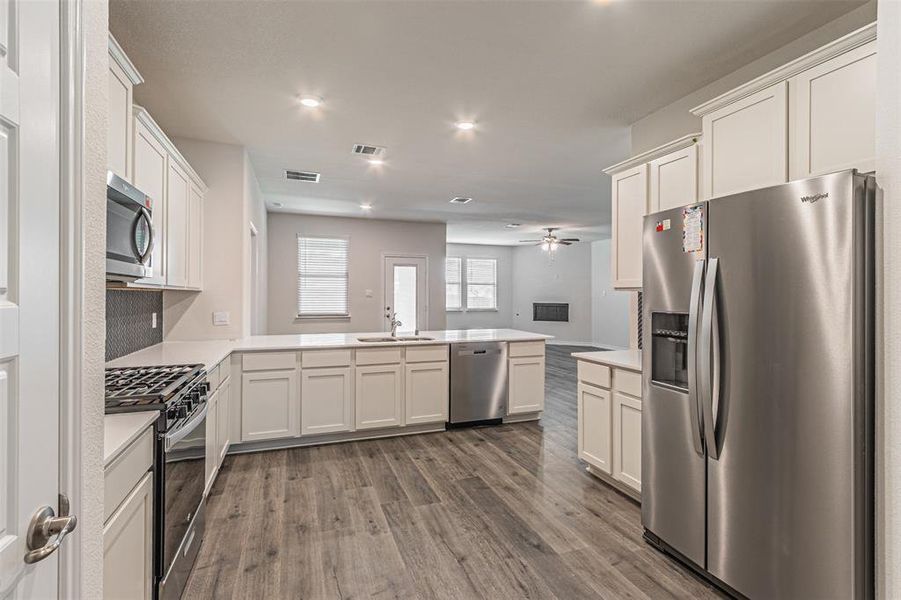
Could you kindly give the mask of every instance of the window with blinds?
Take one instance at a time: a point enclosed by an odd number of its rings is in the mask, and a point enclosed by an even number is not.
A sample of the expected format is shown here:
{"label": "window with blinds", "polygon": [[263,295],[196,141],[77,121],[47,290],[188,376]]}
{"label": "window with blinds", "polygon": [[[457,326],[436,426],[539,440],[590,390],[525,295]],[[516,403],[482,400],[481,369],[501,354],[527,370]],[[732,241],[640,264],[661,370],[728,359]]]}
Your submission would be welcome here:
{"label": "window with blinds", "polygon": [[297,256],[298,274],[297,289],[298,317],[306,317],[348,316],[348,239],[305,237],[298,236]]}
{"label": "window with blinds", "polygon": [[462,259],[458,257],[446,257],[446,272],[445,276],[446,284],[446,310],[462,310]]}
{"label": "window with blinds", "polygon": [[466,310],[497,310],[497,283],[496,279],[497,263],[496,259],[466,258]]}

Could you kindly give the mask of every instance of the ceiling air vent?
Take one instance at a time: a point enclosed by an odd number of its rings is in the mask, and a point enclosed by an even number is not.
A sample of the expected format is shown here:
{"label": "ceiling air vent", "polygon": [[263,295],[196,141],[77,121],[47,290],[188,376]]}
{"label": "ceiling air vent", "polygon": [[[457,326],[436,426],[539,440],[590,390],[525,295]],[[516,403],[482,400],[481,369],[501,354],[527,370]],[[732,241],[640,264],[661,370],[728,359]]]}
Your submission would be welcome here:
{"label": "ceiling air vent", "polygon": [[318,183],[320,179],[320,173],[312,172],[298,171],[286,170],[286,178],[290,180],[304,181],[309,182]]}
{"label": "ceiling air vent", "polygon": [[367,157],[377,157],[382,156],[386,153],[386,148],[372,145],[360,144],[354,144],[352,151],[353,154],[361,155]]}
{"label": "ceiling air vent", "polygon": [[451,200],[448,202],[455,204],[466,204],[472,201],[472,198],[466,197],[456,197]]}

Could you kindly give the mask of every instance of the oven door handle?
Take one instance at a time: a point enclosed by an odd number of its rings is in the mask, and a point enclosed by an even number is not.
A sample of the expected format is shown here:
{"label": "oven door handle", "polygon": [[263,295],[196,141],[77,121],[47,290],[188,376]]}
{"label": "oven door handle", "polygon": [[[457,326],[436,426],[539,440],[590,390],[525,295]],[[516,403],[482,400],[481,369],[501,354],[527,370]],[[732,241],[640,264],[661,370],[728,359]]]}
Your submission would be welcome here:
{"label": "oven door handle", "polygon": [[181,441],[194,430],[199,423],[207,416],[207,405],[205,402],[202,407],[190,420],[174,431],[167,433],[164,437],[166,451],[170,450],[172,447]]}

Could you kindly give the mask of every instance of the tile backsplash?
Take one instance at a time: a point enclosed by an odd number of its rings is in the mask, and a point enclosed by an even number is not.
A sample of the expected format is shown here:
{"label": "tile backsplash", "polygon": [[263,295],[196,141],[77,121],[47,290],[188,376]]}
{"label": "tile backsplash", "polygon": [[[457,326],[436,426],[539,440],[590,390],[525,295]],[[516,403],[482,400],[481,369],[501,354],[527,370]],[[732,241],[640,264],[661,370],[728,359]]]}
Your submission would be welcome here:
{"label": "tile backsplash", "polygon": [[[111,360],[161,342],[163,329],[162,316],[163,301],[161,291],[114,290],[108,289],[106,293],[106,361]],[[157,315],[156,328],[153,327],[153,312]]]}

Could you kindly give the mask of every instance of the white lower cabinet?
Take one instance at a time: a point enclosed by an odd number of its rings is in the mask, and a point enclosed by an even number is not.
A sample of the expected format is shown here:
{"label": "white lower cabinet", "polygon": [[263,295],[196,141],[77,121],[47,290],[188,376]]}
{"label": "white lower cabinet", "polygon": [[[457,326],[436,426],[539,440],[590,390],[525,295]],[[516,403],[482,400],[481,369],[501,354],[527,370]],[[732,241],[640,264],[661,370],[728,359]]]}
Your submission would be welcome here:
{"label": "white lower cabinet", "polygon": [[217,472],[219,463],[218,456],[218,414],[220,391],[215,391],[207,400],[206,432],[205,445],[205,472],[206,476],[205,489],[207,491],[211,488]]}
{"label": "white lower cabinet", "polygon": [[446,422],[448,418],[449,400],[449,368],[447,362],[435,362],[431,363],[421,363],[407,364],[405,370],[405,425],[439,422]]}
{"label": "white lower cabinet", "polygon": [[604,473],[612,474],[611,391],[588,384],[580,382],[578,386],[578,454],[580,458]]}
{"label": "white lower cabinet", "polygon": [[352,431],[354,426],[353,412],[352,371],[351,367],[328,367],[324,368],[306,368],[301,370],[301,435],[308,435]]}
{"label": "white lower cabinet", "polygon": [[531,356],[529,357],[518,357],[509,359],[508,387],[508,402],[507,413],[510,415],[539,412],[544,409],[545,389],[545,356]]}
{"label": "white lower cabinet", "polygon": [[148,472],[106,522],[103,532],[104,550],[103,559],[104,597],[114,599],[139,599],[150,600],[153,596],[153,480],[152,473]]}
{"label": "white lower cabinet", "polygon": [[399,364],[394,365],[379,365],[359,366],[355,367],[355,422],[357,430],[399,426],[403,425],[404,409],[403,367]]}
{"label": "white lower cabinet", "polygon": [[613,477],[640,493],[641,485],[641,401],[625,394],[613,392]]}
{"label": "white lower cabinet", "polygon": [[221,465],[230,444],[230,426],[231,418],[230,414],[231,406],[231,380],[228,378],[220,384],[218,395],[216,438],[217,442],[218,464]]}
{"label": "white lower cabinet", "polygon": [[245,442],[297,436],[299,432],[299,420],[298,410],[300,402],[297,386],[297,371],[293,369],[287,370],[247,372],[242,374],[241,430],[241,441]]}

